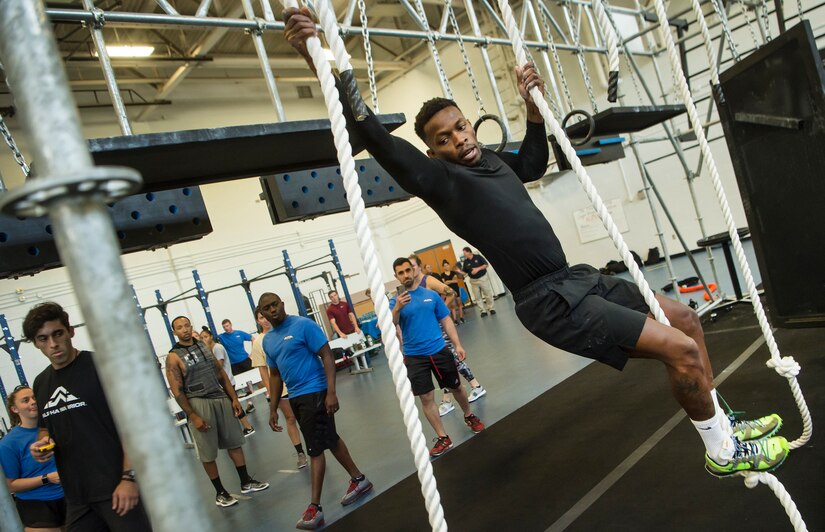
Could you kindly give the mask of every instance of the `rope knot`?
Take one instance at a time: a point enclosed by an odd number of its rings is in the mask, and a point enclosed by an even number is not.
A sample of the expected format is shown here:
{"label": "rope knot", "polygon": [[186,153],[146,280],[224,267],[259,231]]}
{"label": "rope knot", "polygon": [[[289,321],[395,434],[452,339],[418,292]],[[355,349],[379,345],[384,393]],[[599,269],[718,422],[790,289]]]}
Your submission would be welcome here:
{"label": "rope knot", "polygon": [[801,370],[800,364],[795,361],[793,357],[787,356],[781,358],[779,362],[774,361],[773,359],[769,359],[766,363],[768,367],[773,368],[780,375],[786,378],[797,377]]}
{"label": "rope knot", "polygon": [[752,489],[759,485],[760,477],[760,473],[743,473],[744,479],[744,483],[747,488]]}

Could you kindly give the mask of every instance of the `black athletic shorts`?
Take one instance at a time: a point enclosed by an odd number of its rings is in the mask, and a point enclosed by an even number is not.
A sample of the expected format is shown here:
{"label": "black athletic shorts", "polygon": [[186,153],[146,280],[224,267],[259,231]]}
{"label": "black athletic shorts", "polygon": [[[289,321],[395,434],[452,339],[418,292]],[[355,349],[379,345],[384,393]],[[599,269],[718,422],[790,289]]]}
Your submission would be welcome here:
{"label": "black athletic shorts", "polygon": [[593,267],[582,264],[563,269],[543,277],[514,292],[516,314],[524,326],[535,335],[553,346],[578,355],[593,359],[621,370],[628,360],[627,350],[635,348],[647,318],[649,309],[636,285],[620,278],[602,275]]}
{"label": "black athletic shorts", "polygon": [[428,356],[405,356],[404,360],[413,395],[417,396],[422,395],[434,390],[431,374],[435,376],[440,388],[454,390],[460,386],[459,375],[456,365],[454,354],[446,347],[436,354]]}
{"label": "black athletic shorts", "polygon": [[324,450],[336,447],[339,437],[336,431],[334,416],[326,413],[325,400],[327,391],[323,390],[290,398],[289,401],[307,446],[307,455],[312,456],[320,456]]}
{"label": "black athletic shorts", "polygon": [[64,527],[66,520],[66,503],[64,498],[52,500],[23,500],[15,498],[18,513],[24,526],[28,528],[55,528]]}
{"label": "black athletic shorts", "polygon": [[250,359],[249,357],[238,363],[231,364],[231,369],[233,376],[238,375],[247,371],[253,369],[251,357]]}
{"label": "black athletic shorts", "polygon": [[151,532],[152,528],[147,514],[141,501],[124,516],[119,516],[112,508],[112,500],[108,499],[103,501],[81,504],[67,503],[67,532],[89,532],[93,531],[132,532]]}

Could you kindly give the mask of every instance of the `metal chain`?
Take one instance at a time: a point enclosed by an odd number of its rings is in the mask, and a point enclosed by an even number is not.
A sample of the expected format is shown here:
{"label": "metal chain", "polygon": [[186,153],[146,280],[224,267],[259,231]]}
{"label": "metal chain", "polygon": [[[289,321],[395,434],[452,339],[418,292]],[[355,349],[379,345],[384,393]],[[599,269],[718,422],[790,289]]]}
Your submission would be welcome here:
{"label": "metal chain", "polygon": [[[593,92],[591,79],[589,75],[589,70],[586,64],[586,59],[584,53],[583,47],[580,41],[580,25],[577,25],[573,19],[572,12],[569,8],[568,4],[564,3],[563,7],[568,13],[574,35],[573,36],[574,42],[577,48],[574,52],[577,56],[590,102],[594,113],[598,113],[598,109],[595,96]],[[581,23],[581,10],[578,22]]]}
{"label": "metal chain", "polygon": [[742,59],[736,47],[729,25],[726,13],[718,3],[718,0],[711,0],[711,4],[718,17],[726,37],[727,44],[735,62],[738,62]]}
{"label": "metal chain", "polygon": [[361,28],[364,45],[365,53],[368,69],[368,77],[373,109],[376,114],[380,114],[378,99],[373,59],[369,34],[368,23],[365,2],[364,0],[358,0],[358,4],[360,15]]}
{"label": "metal chain", "polygon": [[549,45],[561,82],[566,101],[570,110],[574,109],[572,98],[569,88],[562,66],[560,58],[552,33],[550,25],[543,8],[544,6],[541,0],[538,0],[539,5],[537,7],[546,36],[548,45]]}
{"label": "metal chain", "polygon": [[427,39],[429,43],[438,74],[441,80],[445,96],[449,99],[453,99],[453,95],[449,85],[449,81],[440,58],[440,55],[437,48],[435,36],[428,23],[422,0],[415,0],[416,9],[418,12],[420,18],[426,29],[427,35]]}
{"label": "metal chain", "polygon": [[448,12],[450,22],[457,39],[462,60],[469,79],[474,96],[477,104],[479,117],[487,113],[485,108],[469,58],[467,54],[462,34],[453,10],[451,0],[445,0],[445,8]]}
{"label": "metal chain", "polygon": [[804,12],[801,0],[797,0],[798,15],[800,22],[804,20]]}
{"label": "metal chain", "polygon": [[0,116],[0,134],[12,152],[15,161],[20,167],[27,178],[30,176],[31,170],[22,154],[19,150],[14,139],[1,115]]}
{"label": "metal chain", "polygon": [[748,10],[744,0],[738,0],[739,7],[745,20],[755,46],[758,49],[761,45],[754,29],[750,18],[747,12]]}
{"label": "metal chain", "polygon": [[767,42],[771,42],[772,38],[770,27],[769,8],[766,0],[761,0],[761,12],[762,18],[765,34],[765,38]]}

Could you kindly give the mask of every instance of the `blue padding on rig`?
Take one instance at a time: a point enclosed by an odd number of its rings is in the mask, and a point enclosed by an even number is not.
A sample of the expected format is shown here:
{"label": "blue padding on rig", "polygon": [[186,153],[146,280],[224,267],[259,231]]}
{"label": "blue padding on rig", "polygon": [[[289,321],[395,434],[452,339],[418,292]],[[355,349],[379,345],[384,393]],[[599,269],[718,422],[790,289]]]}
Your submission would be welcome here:
{"label": "blue padding on rig", "polygon": [[576,153],[579,156],[583,156],[594,155],[600,153],[602,150],[599,148],[591,148],[589,149],[577,150]]}
{"label": "blue padding on rig", "polygon": [[611,138],[608,138],[600,139],[595,143],[598,145],[607,145],[620,143],[624,142],[625,138],[623,137],[615,137]]}

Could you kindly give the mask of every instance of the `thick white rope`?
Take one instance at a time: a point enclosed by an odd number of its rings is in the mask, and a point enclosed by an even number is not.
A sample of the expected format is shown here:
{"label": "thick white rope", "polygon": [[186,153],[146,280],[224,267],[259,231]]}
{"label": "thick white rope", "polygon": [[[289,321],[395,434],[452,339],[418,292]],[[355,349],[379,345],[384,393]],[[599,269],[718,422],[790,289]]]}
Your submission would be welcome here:
{"label": "thick white rope", "polygon": [[[668,49],[668,54],[677,87],[685,104],[702,152],[706,166],[711,178],[744,279],[756,316],[770,353],[772,359],[767,364],[788,379],[803,420],[803,433],[798,439],[790,443],[791,449],[799,448],[810,440],[812,432],[812,424],[811,417],[795,377],[798,372],[798,366],[791,357],[782,357],[767,318],[756,288],[752,273],[739,237],[731,209],[698,113],[682,70],[679,56],[668,27],[659,24],[659,32]],[[659,20],[666,20],[666,12],[662,0],[656,0],[656,9]]]}
{"label": "thick white rope", "polygon": [[[651,311],[659,322],[669,326],[669,322],[629,250],[618,229],[564,131],[553,115],[541,92],[536,86],[530,90],[530,95],[533,101],[537,106],[544,120],[548,124],[550,131],[555,137],[590,200],[624,261]],[[507,0],[497,0],[499,5],[518,64],[523,67],[528,62],[521,36],[511,8]]]}
{"label": "thick white rope", "polygon": [[753,489],[760,483],[766,484],[774,493],[781,503],[791,521],[794,528],[795,532],[808,532],[806,524],[802,520],[801,515],[790,495],[778,479],[773,474],[762,472],[760,473],[750,473],[745,476],[745,484],[749,489]]}
{"label": "thick white rope", "polygon": [[[418,474],[431,527],[435,531],[442,532],[448,530],[430,460],[429,452],[405,368],[386,296],[377,253],[375,249],[355,166],[342,106],[330,66],[324,54],[319,38],[314,37],[307,40],[307,46],[318,74],[330,118],[334,140],[351,214],[354,220],[361,255],[364,262],[386,353]],[[317,3],[319,20],[332,51],[339,71],[351,69],[345,46],[338,32],[337,22],[328,1],[323,0]],[[284,0],[285,7],[297,7],[296,0]]]}
{"label": "thick white rope", "polygon": [[619,56],[619,51],[617,43],[617,37],[608,19],[605,7],[602,0],[592,0],[591,4],[599,25],[607,47],[608,53],[609,74],[608,93],[608,101],[612,103],[617,101],[618,79],[620,67]]}
{"label": "thick white rope", "polygon": [[[666,45],[675,81],[686,107],[696,135],[719,202],[738,261],[746,282],[748,292],[763,335],[771,355],[768,365],[787,378],[803,419],[803,434],[796,440],[789,444],[791,449],[795,449],[807,443],[812,433],[812,424],[811,417],[796,378],[800,366],[790,357],[781,357],[779,350],[763,308],[744,252],[724,189],[697,110],[682,70],[680,60],[668,26],[666,10],[663,0],[655,0],[655,7],[659,23],[659,33]],[[778,485],[774,490],[789,516],[796,530],[805,530],[802,518],[790,498],[781,496]],[[760,474],[754,473],[746,473],[746,483],[755,483],[750,477]],[[768,482],[780,484],[773,476]],[[766,476],[758,479],[765,482]],[[786,493],[783,486],[781,493]]]}
{"label": "thick white rope", "polygon": [[715,87],[719,86],[719,74],[716,62],[717,52],[709,31],[709,29],[699,0],[692,0],[692,5],[703,39],[709,65],[712,85]]}

